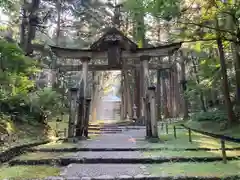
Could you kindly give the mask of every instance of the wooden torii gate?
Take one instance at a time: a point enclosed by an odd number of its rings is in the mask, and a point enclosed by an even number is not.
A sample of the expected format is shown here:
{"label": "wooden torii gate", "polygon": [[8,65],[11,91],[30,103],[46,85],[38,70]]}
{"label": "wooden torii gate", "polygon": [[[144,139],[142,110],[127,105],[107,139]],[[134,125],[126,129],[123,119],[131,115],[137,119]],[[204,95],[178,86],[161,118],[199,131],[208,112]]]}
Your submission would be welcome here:
{"label": "wooden torii gate", "polygon": [[[140,82],[140,96],[137,98],[141,99],[141,104],[139,104],[141,111],[141,116],[144,117],[147,126],[147,136],[157,137],[156,118],[155,111],[156,101],[151,99],[155,98],[155,88],[149,86],[149,69],[167,69],[171,68],[171,64],[167,64],[160,61],[157,65],[148,63],[152,57],[161,57],[170,56],[181,47],[181,43],[176,43],[154,47],[148,48],[138,48],[137,45],[116,28],[112,27],[97,41],[92,44],[89,49],[71,49],[54,46],[50,46],[55,55],[62,58],[79,59],[82,63],[81,65],[73,66],[65,65],[57,67],[62,71],[82,71],[83,77],[83,82],[81,95],[78,97],[78,101],[82,106],[76,104],[77,89],[72,89],[72,98],[70,120],[72,127],[69,128],[78,127],[75,133],[73,129],[69,131],[69,137],[80,136],[87,136],[88,122],[86,118],[87,114],[86,105],[87,99],[86,95],[87,79],[88,71],[124,70],[138,68],[141,70]],[[93,65],[89,64],[90,61],[96,59],[108,59],[108,65]],[[136,64],[129,63],[128,59],[139,59]],[[77,119],[77,113],[81,113],[80,119]],[[89,99],[87,103],[91,103]]]}

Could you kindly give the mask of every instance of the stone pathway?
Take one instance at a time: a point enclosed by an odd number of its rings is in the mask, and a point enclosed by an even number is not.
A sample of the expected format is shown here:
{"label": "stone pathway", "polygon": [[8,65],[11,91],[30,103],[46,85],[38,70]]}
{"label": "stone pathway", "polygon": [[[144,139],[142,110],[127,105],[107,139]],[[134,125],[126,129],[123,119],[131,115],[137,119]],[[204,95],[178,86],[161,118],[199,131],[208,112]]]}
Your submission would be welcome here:
{"label": "stone pathway", "polygon": [[87,177],[93,178],[100,177],[105,177],[120,178],[128,176],[129,177],[133,177],[140,176],[149,175],[149,174],[146,169],[146,166],[145,166],[138,164],[70,164],[64,171],[61,175],[66,178],[71,177],[76,177],[83,178],[87,179]]}
{"label": "stone pathway", "polygon": [[[98,177],[104,179],[110,178],[111,177],[120,178],[137,176],[138,177],[150,175],[149,174],[146,169],[146,166],[141,164],[101,164],[71,164],[64,169],[60,175],[66,178],[71,177],[76,177],[85,179],[88,178]],[[138,147],[136,143],[136,138],[143,138],[145,134],[144,128],[139,130],[126,130],[121,133],[111,134],[104,134],[91,140],[89,140],[82,142],[86,148],[134,148]],[[141,158],[143,154],[139,151],[116,151],[108,152],[104,151],[96,152],[92,152],[78,152],[70,157],[77,158],[110,158],[114,159],[129,158]]]}

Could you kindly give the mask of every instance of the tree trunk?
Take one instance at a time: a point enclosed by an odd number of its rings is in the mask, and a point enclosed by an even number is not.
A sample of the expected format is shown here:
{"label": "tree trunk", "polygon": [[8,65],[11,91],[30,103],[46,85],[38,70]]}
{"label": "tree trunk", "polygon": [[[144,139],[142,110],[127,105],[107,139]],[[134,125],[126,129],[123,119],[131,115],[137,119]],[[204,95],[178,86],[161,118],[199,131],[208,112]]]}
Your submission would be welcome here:
{"label": "tree trunk", "polygon": [[161,109],[161,70],[157,70],[157,91],[156,96],[157,106],[156,110],[157,114],[157,120],[161,120],[162,119],[161,114],[162,114]]}
{"label": "tree trunk", "polygon": [[38,8],[39,10],[40,0],[32,0],[31,5],[30,9],[29,7],[28,25],[28,31],[27,38],[25,46],[25,51],[27,56],[28,55],[32,54],[33,49],[32,48],[32,41],[35,37],[36,33],[36,28],[38,24],[38,19],[37,12]]}
{"label": "tree trunk", "polygon": [[189,118],[188,101],[187,96],[186,98],[185,93],[187,89],[186,73],[185,68],[185,58],[182,51],[180,51],[180,70],[181,68],[180,75],[180,81],[182,88],[181,86],[181,91],[183,103],[183,118],[185,119]]}
{"label": "tree trunk", "polygon": [[25,46],[26,42],[26,33],[27,17],[27,12],[25,6],[27,4],[26,0],[24,0],[22,7],[22,19],[20,31],[21,35],[20,33],[20,44],[23,49],[26,45]]}
{"label": "tree trunk", "polygon": [[[61,2],[57,0],[55,5],[57,10],[57,22],[56,37],[56,45],[59,46],[60,44],[59,40],[60,38],[61,26],[60,28],[61,18]],[[59,73],[58,73],[56,68],[57,60],[57,59],[52,60],[54,61],[52,65],[52,79],[53,83],[52,88],[56,90],[58,88],[59,84]]]}
{"label": "tree trunk", "polygon": [[59,40],[61,29],[60,24],[61,26],[61,4],[60,0],[57,0],[56,2],[57,16],[57,23],[56,38],[56,43],[58,47],[60,43]]}
{"label": "tree trunk", "polygon": [[163,106],[164,118],[169,118],[168,102],[167,89],[166,77],[166,73],[164,70],[162,73],[162,86],[163,100],[163,104],[162,102]]}
{"label": "tree trunk", "polygon": [[140,117],[140,106],[141,102],[140,89],[141,88],[140,83],[140,71],[139,69],[135,69],[134,71],[135,87],[135,102],[134,100],[136,107],[137,107],[136,112],[137,117]]}
{"label": "tree trunk", "polygon": [[[195,61],[195,59],[190,60],[192,61],[194,74],[195,74],[196,81],[198,85],[200,84],[200,80],[197,69],[197,65]],[[199,96],[202,110],[204,111],[202,112],[206,112],[207,111],[205,106],[204,97],[202,90],[200,88],[199,92]]]}
{"label": "tree trunk", "polygon": [[[239,105],[240,105],[240,62],[239,45],[237,43],[233,42],[231,43],[231,47],[234,63],[235,72],[236,82],[236,104]],[[235,23],[235,21],[231,15],[228,15],[227,17],[227,21],[226,26],[225,28],[233,32],[237,31],[238,32],[236,33],[240,35],[240,31],[239,24]],[[235,40],[237,40],[237,38],[233,37],[231,37]],[[237,1],[233,2],[236,3],[236,2]]]}
{"label": "tree trunk", "polygon": [[177,118],[180,112],[180,106],[181,102],[180,95],[180,89],[178,81],[178,75],[177,66],[176,65],[173,67],[174,71],[174,85],[175,93],[174,91],[175,95],[175,100],[174,104],[175,103],[176,112],[176,116]]}
{"label": "tree trunk", "polygon": [[98,76],[97,76],[96,72],[92,71],[93,81],[92,97],[91,112],[91,118],[92,116],[91,120],[94,121],[98,120],[97,119],[97,111],[98,95],[99,97],[98,93],[99,89],[98,84],[98,79],[97,81]]}
{"label": "tree trunk", "polygon": [[172,86],[172,82],[173,78],[172,73],[172,69],[167,73],[169,74],[168,77],[168,103],[169,115],[172,119],[173,115],[173,90],[174,90]]}
{"label": "tree trunk", "polygon": [[230,99],[229,84],[228,85],[227,69],[226,64],[222,41],[220,36],[218,32],[217,35],[217,43],[219,52],[221,69],[222,75],[222,79],[223,91],[225,103],[227,111],[228,116],[228,120],[229,124],[235,123],[236,119],[235,115],[233,111],[233,107]]}
{"label": "tree trunk", "polygon": [[239,48],[238,45],[234,43],[231,44],[231,45],[234,62],[235,71],[236,83],[236,104],[239,105],[240,105],[240,59],[239,50],[238,52]]}

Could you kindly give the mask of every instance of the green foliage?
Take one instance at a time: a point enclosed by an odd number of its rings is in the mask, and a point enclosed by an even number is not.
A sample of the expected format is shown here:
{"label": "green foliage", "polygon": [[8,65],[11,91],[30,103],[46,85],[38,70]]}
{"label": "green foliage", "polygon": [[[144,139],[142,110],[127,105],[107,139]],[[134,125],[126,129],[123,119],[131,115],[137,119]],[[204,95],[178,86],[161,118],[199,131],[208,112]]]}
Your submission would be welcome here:
{"label": "green foliage", "polygon": [[192,120],[195,121],[200,121],[198,122],[205,121],[227,121],[227,116],[226,112],[225,112],[218,110],[216,111],[206,112],[202,112],[196,113],[192,116]]}
{"label": "green foliage", "polygon": [[51,112],[53,114],[58,113],[62,110],[60,105],[60,101],[61,97],[59,93],[47,88],[41,90],[33,91],[35,87],[35,82],[33,77],[39,70],[37,66],[37,61],[25,56],[21,48],[17,45],[13,43],[10,43],[4,40],[0,40],[0,65],[1,63],[0,72],[0,79],[1,83],[0,88],[0,97],[1,113],[8,115],[12,115],[13,111],[17,113],[19,117],[37,120],[42,123],[43,117],[42,119],[43,114]]}
{"label": "green foliage", "polygon": [[12,11],[17,9],[17,5],[19,5],[20,1],[18,0],[0,0],[0,7],[5,11]]}
{"label": "green foliage", "polygon": [[33,93],[29,98],[29,102],[28,102],[32,107],[33,108],[37,109],[41,112],[42,111],[45,113],[58,114],[62,111],[63,111],[63,108],[61,102],[62,98],[60,94],[58,92],[54,91],[50,88],[44,88]]}
{"label": "green foliage", "polygon": [[10,73],[15,73],[19,74],[22,73],[25,75],[29,75],[29,73],[31,73],[35,70],[36,72],[36,61],[32,61],[34,60],[30,58],[25,56],[24,53],[20,47],[13,43],[10,43],[4,40],[0,40],[0,49],[1,55],[0,53],[1,63],[1,69],[3,70],[7,70],[9,74]]}
{"label": "green foliage", "polygon": [[127,0],[129,1],[125,1],[125,8],[129,10],[131,13],[136,14],[142,13],[145,14],[150,14],[155,17],[163,19],[169,21],[173,18],[179,15],[180,11],[180,1],[178,0],[165,0],[167,1],[161,0]]}
{"label": "green foliage", "polygon": [[161,0],[148,0],[147,9],[147,11],[153,15],[155,17],[157,17],[163,19],[167,21],[169,21],[175,17],[180,15],[180,1],[178,0],[165,0],[167,1]]}
{"label": "green foliage", "polygon": [[34,60],[30,58],[25,56],[23,51],[16,44],[12,43],[10,43],[4,40],[0,40],[0,65],[1,63],[0,72],[0,79],[1,83],[0,88],[0,99],[1,103],[6,104],[16,104],[12,101],[15,101],[17,98],[19,102],[20,101],[25,97],[29,96],[28,95],[29,90],[34,87],[34,82],[30,77],[34,76],[34,75],[37,71],[37,65]]}

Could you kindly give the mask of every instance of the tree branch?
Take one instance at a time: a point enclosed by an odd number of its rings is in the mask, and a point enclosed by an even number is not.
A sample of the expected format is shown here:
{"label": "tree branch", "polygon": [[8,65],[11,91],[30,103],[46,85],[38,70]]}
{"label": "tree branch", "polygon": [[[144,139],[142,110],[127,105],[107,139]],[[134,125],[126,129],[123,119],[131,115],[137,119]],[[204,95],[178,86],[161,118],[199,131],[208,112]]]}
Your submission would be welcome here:
{"label": "tree branch", "polygon": [[237,34],[231,31],[226,30],[213,27],[205,25],[192,22],[182,22],[178,21],[177,23],[188,25],[194,25],[199,27],[211,29],[219,32],[223,32],[228,33],[234,36],[237,36]]}
{"label": "tree branch", "polygon": [[[210,38],[208,39],[195,39],[182,41],[178,42],[180,43],[189,43],[194,42],[205,41],[203,42],[210,41],[215,41],[218,39],[216,38]],[[221,39],[227,41],[238,43],[239,43],[239,41],[232,39],[230,39],[222,37]]]}

